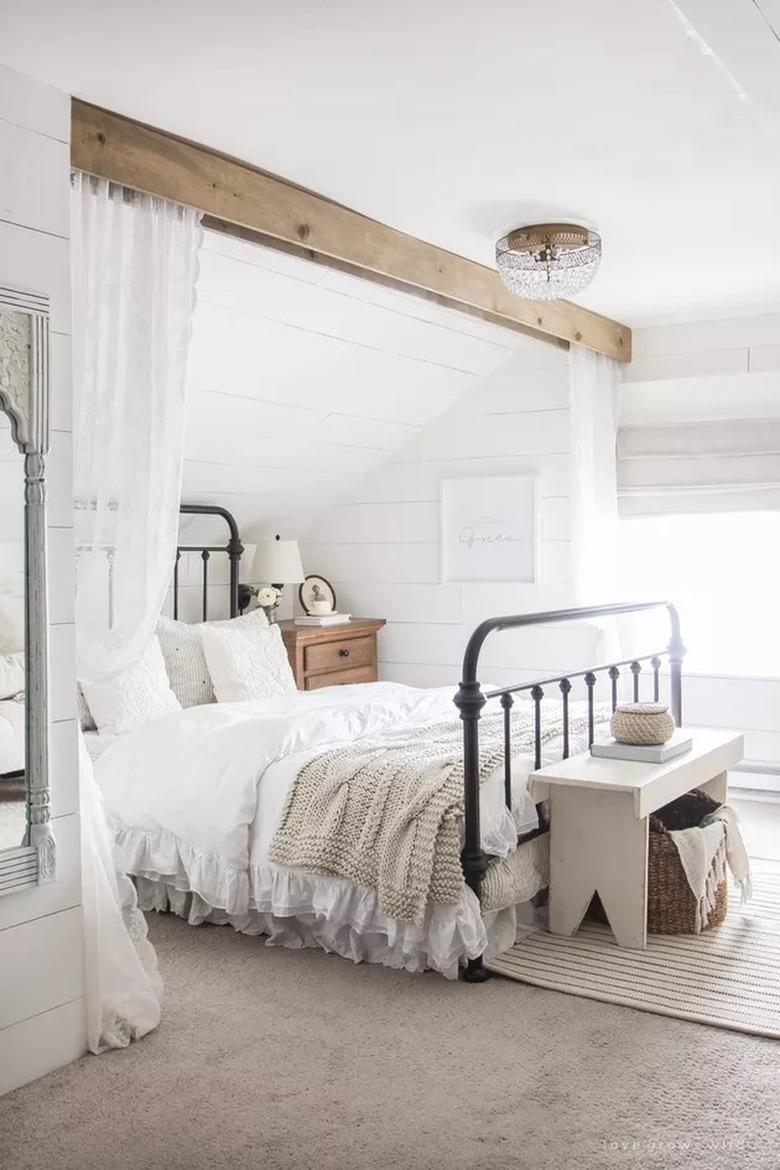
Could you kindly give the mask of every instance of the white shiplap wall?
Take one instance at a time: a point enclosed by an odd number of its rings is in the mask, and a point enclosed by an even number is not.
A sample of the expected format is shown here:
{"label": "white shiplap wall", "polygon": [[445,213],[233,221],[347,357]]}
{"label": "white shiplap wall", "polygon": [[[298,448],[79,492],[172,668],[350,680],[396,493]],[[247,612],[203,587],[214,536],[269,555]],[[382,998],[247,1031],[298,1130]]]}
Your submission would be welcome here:
{"label": "white shiplap wall", "polygon": [[[734,417],[736,407],[741,417],[776,416],[780,397],[780,313],[768,315],[644,328],[633,331],[633,362],[624,369],[621,391],[621,421],[627,423],[669,419]],[[780,662],[773,678],[734,677],[729,675],[688,675],[685,685],[685,718],[690,722],[745,730],[747,760],[764,762],[780,770]],[[750,605],[750,564],[745,564],[745,593],[734,604]],[[767,622],[777,621],[775,613],[766,613]]]}
{"label": "white shiplap wall", "polygon": [[[303,548],[305,569],[324,574],[337,588],[339,607],[358,615],[387,617],[388,625],[380,636],[381,676],[415,685],[441,685],[457,681],[466,640],[473,628],[486,617],[567,605],[572,601],[569,514],[570,471],[568,354],[543,342],[530,342],[359,485],[350,500],[335,505],[306,531]],[[537,473],[541,516],[540,545],[541,575],[538,584],[443,584],[441,580],[440,519],[441,480],[448,478],[516,473]],[[591,660],[594,632],[580,625],[495,637],[481,660],[497,682],[525,681],[549,669],[572,669]]]}
{"label": "white shiplap wall", "polygon": [[0,1094],[77,1057],[85,1049],[82,986],[78,783],[74,710],[75,672],[73,610],[72,459],[72,409],[70,367],[69,172],[70,101],[67,96],[0,66],[0,281],[49,293],[51,304],[52,352],[52,446],[48,465],[49,515],[50,673],[51,757],[54,828],[58,847],[57,882],[0,899]]}
{"label": "white shiplap wall", "polygon": [[518,333],[290,255],[207,231],[202,251],[188,375],[188,419],[182,499],[191,502],[222,503],[235,513],[245,540],[278,532],[295,538],[335,501],[348,498],[362,480],[510,358],[537,345]]}

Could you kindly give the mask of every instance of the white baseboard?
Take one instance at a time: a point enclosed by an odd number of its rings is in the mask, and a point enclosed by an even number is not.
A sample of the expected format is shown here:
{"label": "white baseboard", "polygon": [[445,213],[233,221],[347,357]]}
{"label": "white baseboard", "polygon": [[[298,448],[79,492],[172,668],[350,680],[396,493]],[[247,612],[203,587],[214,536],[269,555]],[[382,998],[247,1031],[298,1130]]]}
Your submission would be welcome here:
{"label": "white baseboard", "polygon": [[767,763],[756,761],[744,761],[729,771],[729,786],[731,790],[746,789],[755,791],[780,792],[780,766],[773,763]]}
{"label": "white baseboard", "polygon": [[86,1029],[84,1000],[80,998],[0,1030],[0,1096],[79,1058],[86,1052]]}

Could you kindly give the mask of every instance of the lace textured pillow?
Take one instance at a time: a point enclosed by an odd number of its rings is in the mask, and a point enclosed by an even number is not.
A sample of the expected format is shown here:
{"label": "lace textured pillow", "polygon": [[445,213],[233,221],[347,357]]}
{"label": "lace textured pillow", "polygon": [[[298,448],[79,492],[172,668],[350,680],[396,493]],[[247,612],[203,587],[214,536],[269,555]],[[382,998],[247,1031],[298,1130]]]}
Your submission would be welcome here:
{"label": "lace textured pillow", "polygon": [[283,696],[295,693],[297,689],[278,626],[274,625],[264,628],[243,625],[239,622],[199,626],[205,656],[218,702],[232,702]]}
{"label": "lace textured pillow", "polygon": [[173,711],[180,710],[182,706],[171,689],[158,639],[152,636],[142,660],[107,683],[99,684],[82,682],[82,687],[91,713],[101,734],[122,734]]}

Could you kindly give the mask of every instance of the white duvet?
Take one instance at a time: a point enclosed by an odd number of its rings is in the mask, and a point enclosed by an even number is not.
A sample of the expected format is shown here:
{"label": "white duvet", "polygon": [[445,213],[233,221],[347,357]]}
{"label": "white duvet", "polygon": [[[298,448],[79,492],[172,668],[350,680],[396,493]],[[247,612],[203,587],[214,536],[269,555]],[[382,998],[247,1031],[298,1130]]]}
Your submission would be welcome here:
{"label": "white duvet", "polygon": [[[309,930],[304,938],[298,931],[296,946],[314,943],[357,957],[373,957],[397,944],[401,951],[389,961],[408,967],[432,966],[456,974],[458,960],[484,950],[487,938],[476,898],[466,889],[462,906],[433,908],[425,931],[388,921],[377,908],[373,892],[356,888],[343,879],[277,866],[268,861],[268,852],[290,784],[302,764],[324,748],[457,716],[451,687],[426,691],[386,682],[329,688],[276,699],[196,707],[170,714],[116,740],[96,759],[95,771],[126,871],[196,897],[201,921],[211,910],[240,928],[274,935],[278,919],[296,918]],[[513,813],[504,806],[503,769],[487,780],[482,789],[482,845],[492,854],[504,855],[514,848],[518,833],[536,827],[536,811],[525,789],[532,760],[527,757],[513,761]],[[368,952],[358,938],[362,933],[372,937]],[[547,747],[552,759],[557,756],[554,743]]]}

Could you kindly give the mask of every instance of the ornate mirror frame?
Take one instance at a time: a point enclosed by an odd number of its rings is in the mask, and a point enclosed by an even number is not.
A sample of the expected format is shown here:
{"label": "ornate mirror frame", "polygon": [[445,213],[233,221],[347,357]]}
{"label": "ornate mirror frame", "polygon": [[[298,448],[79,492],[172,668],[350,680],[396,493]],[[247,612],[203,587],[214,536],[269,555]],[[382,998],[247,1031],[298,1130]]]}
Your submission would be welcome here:
{"label": "ornate mirror frame", "polygon": [[12,438],[24,458],[25,608],[25,733],[27,813],[26,844],[0,852],[0,895],[55,880],[56,849],[50,822],[48,683],[48,633],[46,551],[46,495],[45,462],[49,447],[49,301],[46,295],[0,285],[0,407],[10,419]]}

